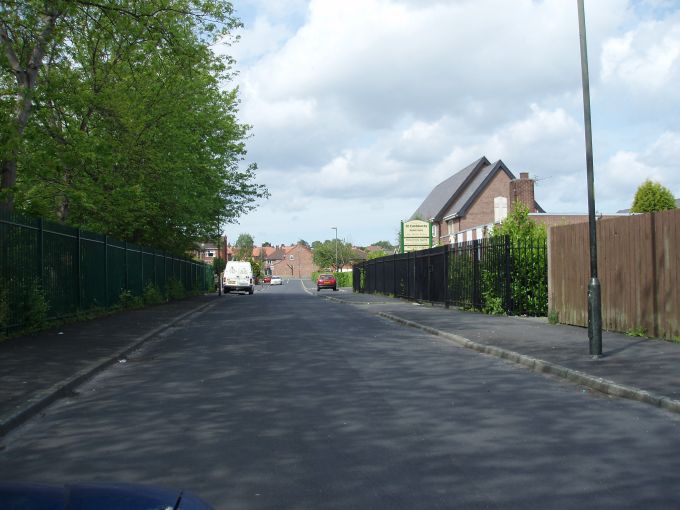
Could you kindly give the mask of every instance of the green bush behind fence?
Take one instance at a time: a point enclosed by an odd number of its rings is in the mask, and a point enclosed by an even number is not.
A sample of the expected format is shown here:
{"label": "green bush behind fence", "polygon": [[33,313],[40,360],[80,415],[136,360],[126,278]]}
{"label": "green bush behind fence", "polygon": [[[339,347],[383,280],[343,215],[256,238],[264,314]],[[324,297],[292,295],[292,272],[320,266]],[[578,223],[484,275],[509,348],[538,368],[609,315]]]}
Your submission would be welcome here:
{"label": "green bush behind fence", "polygon": [[166,296],[180,286],[187,292],[212,290],[213,282],[212,270],[209,265],[145,247],[117,240],[110,237],[20,214],[0,211],[0,334],[9,330],[36,326],[35,322],[66,317],[97,308],[107,308],[121,305],[121,296],[143,297],[153,287]]}
{"label": "green bush behind fence", "polygon": [[333,274],[336,278],[338,288],[343,287],[353,287],[352,278],[352,272],[313,272],[311,276],[313,283],[316,283],[317,279],[320,274]]}

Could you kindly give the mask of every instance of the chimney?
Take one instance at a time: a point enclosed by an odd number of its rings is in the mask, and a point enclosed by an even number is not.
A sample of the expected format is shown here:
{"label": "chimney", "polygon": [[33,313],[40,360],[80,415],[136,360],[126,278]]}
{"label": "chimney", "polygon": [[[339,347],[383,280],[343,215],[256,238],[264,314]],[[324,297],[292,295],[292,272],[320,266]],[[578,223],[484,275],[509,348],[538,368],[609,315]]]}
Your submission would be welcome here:
{"label": "chimney", "polygon": [[510,181],[509,186],[509,197],[510,199],[509,210],[513,210],[515,203],[520,202],[524,203],[528,208],[530,213],[536,213],[534,190],[534,180],[529,178],[529,172],[520,172],[520,178]]}

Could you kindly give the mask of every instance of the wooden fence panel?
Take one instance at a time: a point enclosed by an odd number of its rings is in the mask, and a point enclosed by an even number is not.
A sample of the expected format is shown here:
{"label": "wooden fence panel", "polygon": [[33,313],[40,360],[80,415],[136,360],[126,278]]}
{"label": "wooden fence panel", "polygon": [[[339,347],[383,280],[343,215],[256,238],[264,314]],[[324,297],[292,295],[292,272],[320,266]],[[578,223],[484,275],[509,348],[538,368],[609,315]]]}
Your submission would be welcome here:
{"label": "wooden fence panel", "polygon": [[[598,274],[602,289],[602,311],[603,327],[608,330],[621,331],[640,330],[651,336],[671,338],[680,336],[680,209],[670,211],[602,220],[597,223],[598,249]],[[588,223],[551,227],[549,237],[549,310],[559,313],[560,322],[587,327],[587,290],[590,273]]]}

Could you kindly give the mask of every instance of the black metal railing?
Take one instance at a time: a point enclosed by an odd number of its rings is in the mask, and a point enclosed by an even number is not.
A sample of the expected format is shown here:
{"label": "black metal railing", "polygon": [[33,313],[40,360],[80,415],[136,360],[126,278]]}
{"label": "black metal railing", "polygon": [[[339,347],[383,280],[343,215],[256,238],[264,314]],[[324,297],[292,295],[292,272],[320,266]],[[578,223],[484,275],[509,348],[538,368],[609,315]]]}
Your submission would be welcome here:
{"label": "black metal railing", "polygon": [[187,291],[201,291],[212,290],[213,284],[212,268],[204,263],[114,239],[110,237],[19,214],[0,211],[0,332],[22,327],[37,292],[45,302],[48,319],[65,317],[94,308],[105,308],[118,304],[122,292],[129,292],[131,296],[140,296],[150,283],[163,294],[171,284],[177,284]]}
{"label": "black metal railing", "polygon": [[433,302],[494,312],[539,316],[547,316],[547,246],[544,240],[528,240],[512,241],[508,236],[504,236],[436,247],[431,249],[383,257],[359,263],[353,267],[353,288],[355,292],[386,294],[419,301]]}

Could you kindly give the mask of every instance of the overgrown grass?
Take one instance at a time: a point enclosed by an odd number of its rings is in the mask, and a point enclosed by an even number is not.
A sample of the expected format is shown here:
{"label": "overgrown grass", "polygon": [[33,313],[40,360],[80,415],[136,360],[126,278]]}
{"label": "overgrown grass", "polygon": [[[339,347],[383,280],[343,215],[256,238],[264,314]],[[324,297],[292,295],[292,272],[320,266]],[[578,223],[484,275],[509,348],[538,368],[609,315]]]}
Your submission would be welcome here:
{"label": "overgrown grass", "polygon": [[548,320],[550,324],[555,325],[559,323],[559,312],[553,309],[549,311],[548,316]]}
{"label": "overgrown grass", "polygon": [[648,337],[647,332],[645,329],[639,326],[636,326],[626,331],[626,335],[634,337]]}

